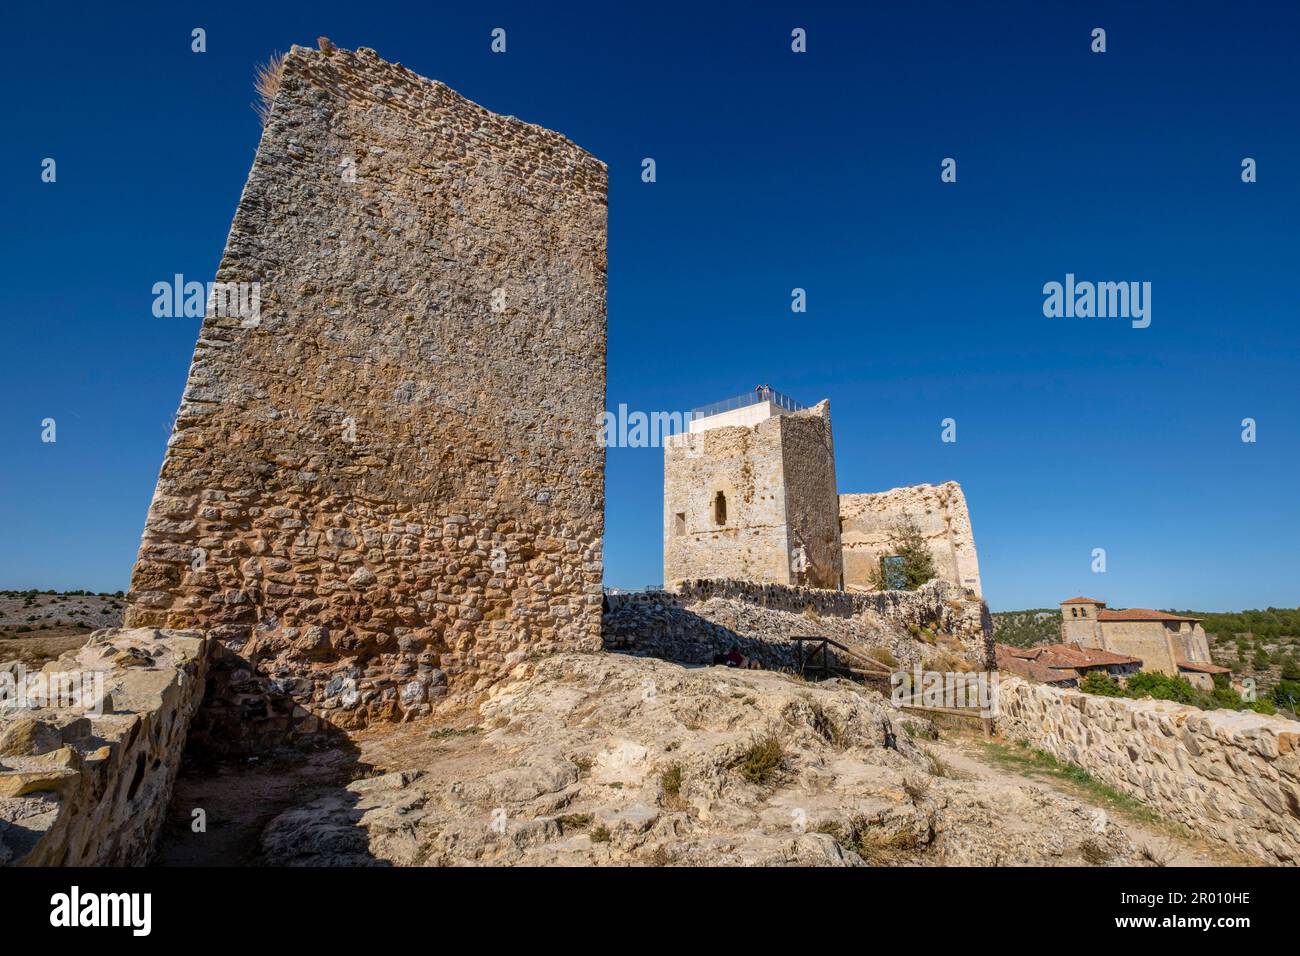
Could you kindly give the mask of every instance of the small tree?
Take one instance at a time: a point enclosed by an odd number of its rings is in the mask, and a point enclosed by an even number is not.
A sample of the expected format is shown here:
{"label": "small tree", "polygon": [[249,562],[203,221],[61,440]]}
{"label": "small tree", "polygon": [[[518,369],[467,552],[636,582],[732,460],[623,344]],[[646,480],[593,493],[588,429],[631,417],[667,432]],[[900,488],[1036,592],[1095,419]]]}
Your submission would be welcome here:
{"label": "small tree", "polygon": [[1300,682],[1300,661],[1295,656],[1294,652],[1289,652],[1281,662],[1281,678],[1284,680]]}
{"label": "small tree", "polygon": [[890,554],[882,558],[872,574],[872,587],[876,590],[914,590],[936,576],[934,559],[918,523],[905,511],[890,529]]}

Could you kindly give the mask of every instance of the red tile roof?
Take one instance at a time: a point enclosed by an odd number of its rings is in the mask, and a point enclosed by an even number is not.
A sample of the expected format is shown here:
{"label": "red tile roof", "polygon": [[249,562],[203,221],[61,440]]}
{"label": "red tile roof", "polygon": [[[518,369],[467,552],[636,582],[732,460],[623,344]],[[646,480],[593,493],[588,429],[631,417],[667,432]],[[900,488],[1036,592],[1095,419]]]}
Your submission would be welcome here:
{"label": "red tile roof", "polygon": [[1142,665],[1142,660],[1130,656],[1118,654],[1097,648],[1086,648],[1074,643],[1048,645],[1043,649],[1073,667],[1091,667],[1135,664]]}
{"label": "red tile roof", "polygon": [[997,653],[1037,662],[1050,667],[1079,668],[1133,664],[1142,665],[1140,659],[1095,648],[1086,648],[1074,643],[1061,643],[1025,648],[1017,648],[1004,645],[995,645]]}
{"label": "red tile roof", "polygon": [[1180,669],[1209,674],[1226,674],[1231,673],[1231,669],[1206,662],[1195,662],[1180,660],[1176,662]]}
{"label": "red tile roof", "polygon": [[995,662],[999,669],[1044,683],[1057,683],[1079,679],[1083,672],[1095,668],[1134,664],[1141,666],[1142,660],[1093,648],[1083,648],[1075,644],[1056,644],[1022,648],[995,643]]}
{"label": "red tile roof", "polygon": [[1098,621],[1156,621],[1179,622],[1195,622],[1201,620],[1198,618],[1175,615],[1150,609],[1140,608],[1130,608],[1126,609],[1117,609],[1101,610],[1098,615]]}
{"label": "red tile roof", "polygon": [[1080,675],[1074,669],[1050,667],[1025,658],[1021,654],[1012,652],[1025,650],[1018,648],[1011,648],[1004,645],[995,645],[996,665],[998,669],[1042,683],[1053,684],[1079,680]]}
{"label": "red tile roof", "polygon": [[1063,605],[1074,604],[1094,604],[1105,608],[1105,602],[1086,597],[1078,596],[1059,602]]}

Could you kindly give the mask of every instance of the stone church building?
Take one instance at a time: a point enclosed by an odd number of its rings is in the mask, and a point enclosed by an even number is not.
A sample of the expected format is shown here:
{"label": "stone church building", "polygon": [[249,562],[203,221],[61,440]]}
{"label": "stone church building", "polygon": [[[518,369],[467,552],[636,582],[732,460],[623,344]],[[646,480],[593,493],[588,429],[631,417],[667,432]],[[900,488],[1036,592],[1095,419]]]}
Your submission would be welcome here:
{"label": "stone church building", "polygon": [[688,580],[722,578],[839,590],[871,590],[872,573],[891,555],[892,528],[905,513],[918,523],[934,557],[938,577],[981,596],[978,562],[965,497],[956,482],[911,486],[873,494],[838,494],[829,401],[807,407],[763,385],[754,392],[695,410],[688,430],[665,441],[664,584],[671,589]]}
{"label": "stone church building", "polygon": [[1061,602],[1061,642],[1087,648],[1096,648],[1141,659],[1143,670],[1184,677],[1194,686],[1207,690],[1213,689],[1213,675],[1230,673],[1230,669],[1212,664],[1208,639],[1199,619],[1144,608],[1108,609],[1105,602],[1080,596]]}

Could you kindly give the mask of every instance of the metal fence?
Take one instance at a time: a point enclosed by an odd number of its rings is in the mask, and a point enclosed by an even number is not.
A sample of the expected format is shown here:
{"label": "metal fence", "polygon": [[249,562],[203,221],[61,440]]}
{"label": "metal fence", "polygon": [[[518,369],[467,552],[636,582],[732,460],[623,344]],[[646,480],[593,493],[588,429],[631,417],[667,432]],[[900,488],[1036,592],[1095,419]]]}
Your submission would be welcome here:
{"label": "metal fence", "polygon": [[747,393],[694,409],[690,412],[694,418],[702,418],[768,401],[788,411],[799,411],[807,408],[803,404],[771,388],[758,388]]}

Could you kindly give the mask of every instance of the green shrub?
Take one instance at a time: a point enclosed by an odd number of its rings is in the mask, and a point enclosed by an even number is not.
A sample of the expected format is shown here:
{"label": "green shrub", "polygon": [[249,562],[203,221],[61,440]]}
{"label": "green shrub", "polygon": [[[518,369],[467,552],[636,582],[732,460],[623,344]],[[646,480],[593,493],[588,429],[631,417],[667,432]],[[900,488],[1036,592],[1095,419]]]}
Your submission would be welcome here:
{"label": "green shrub", "polygon": [[1216,680],[1216,685],[1210,696],[1210,709],[1242,710],[1246,704],[1237,692],[1225,684],[1219,684]]}
{"label": "green shrub", "polygon": [[1087,693],[1109,697],[1122,697],[1126,695],[1124,689],[1114,678],[1102,671],[1089,671],[1079,685],[1079,689]]}
{"label": "green shrub", "polygon": [[1172,676],[1157,672],[1140,672],[1129,678],[1127,686],[1128,696],[1138,698],[1150,696],[1156,699],[1173,701],[1181,703],[1200,706],[1203,696],[1185,678]]}
{"label": "green shrub", "polygon": [[1300,681],[1285,679],[1280,681],[1273,689],[1270,696],[1272,704],[1294,710],[1300,706]]}

